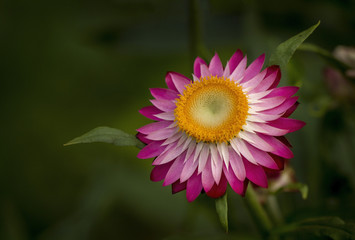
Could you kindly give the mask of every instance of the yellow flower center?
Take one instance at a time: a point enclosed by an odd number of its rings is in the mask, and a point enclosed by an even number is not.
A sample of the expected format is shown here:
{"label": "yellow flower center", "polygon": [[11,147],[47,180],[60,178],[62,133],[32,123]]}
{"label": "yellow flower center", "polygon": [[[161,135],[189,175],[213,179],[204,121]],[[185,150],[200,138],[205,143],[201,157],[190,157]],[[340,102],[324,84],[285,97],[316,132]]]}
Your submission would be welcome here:
{"label": "yellow flower center", "polygon": [[246,121],[249,107],[247,98],[243,91],[241,86],[227,78],[214,76],[211,76],[202,78],[188,85],[176,103],[175,116],[177,124],[181,130],[190,136],[194,137],[196,141],[213,142],[227,142],[236,136],[242,128]]}

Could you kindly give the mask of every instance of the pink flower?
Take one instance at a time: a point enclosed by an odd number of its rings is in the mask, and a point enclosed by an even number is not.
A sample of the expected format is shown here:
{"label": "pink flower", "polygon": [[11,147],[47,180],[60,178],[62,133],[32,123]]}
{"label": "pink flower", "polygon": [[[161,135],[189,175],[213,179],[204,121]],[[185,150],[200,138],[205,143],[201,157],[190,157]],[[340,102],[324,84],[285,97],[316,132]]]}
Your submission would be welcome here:
{"label": "pink flower", "polygon": [[287,117],[297,108],[297,97],[292,96],[298,91],[298,87],[278,87],[281,75],[279,66],[272,66],[261,71],[265,56],[263,54],[247,67],[247,58],[239,49],[230,59],[224,69],[217,53],[208,65],[200,58],[195,59],[193,80],[174,72],[168,72],[165,79],[168,88],[150,88],[151,93],[154,98],[151,102],[153,106],[144,107],[139,111],[142,115],[155,121],[138,129],[138,138],[147,145],[139,152],[138,157],[142,159],[155,158],[153,162],[154,168],[151,173],[151,181],[163,181],[163,186],[172,185],[172,192],[176,193],[186,189],[187,201],[194,201],[203,189],[209,197],[217,198],[225,193],[228,183],[237,194],[244,195],[247,186],[249,181],[265,189],[268,185],[266,172],[282,170],[285,159],[289,159],[293,157],[290,147],[284,135],[302,128],[306,123]]}

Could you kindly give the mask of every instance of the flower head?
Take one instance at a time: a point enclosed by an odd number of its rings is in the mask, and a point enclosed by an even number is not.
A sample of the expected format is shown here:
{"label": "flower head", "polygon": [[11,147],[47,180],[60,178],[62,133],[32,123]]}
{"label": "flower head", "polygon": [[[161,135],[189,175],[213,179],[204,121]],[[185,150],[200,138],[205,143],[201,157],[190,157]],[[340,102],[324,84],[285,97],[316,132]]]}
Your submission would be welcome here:
{"label": "flower head", "polygon": [[192,201],[198,197],[203,189],[209,197],[220,197],[225,193],[228,183],[237,194],[244,195],[247,186],[249,181],[261,187],[267,188],[267,172],[282,170],[284,161],[293,157],[289,144],[283,135],[297,130],[304,126],[304,122],[287,118],[297,107],[297,97],[292,96],[298,91],[297,87],[277,87],[281,77],[279,66],[272,66],[261,71],[265,58],[263,54],[247,67],[247,58],[239,49],[230,59],[224,68],[217,54],[212,59],[208,66],[200,57],[196,59],[194,65],[194,72],[192,80],[178,73],[168,72],[165,78],[168,89],[158,88],[149,89],[153,97],[152,106],[145,107],[140,110],[141,115],[156,121],[138,129],[138,138],[147,145],[139,152],[138,157],[143,159],[154,158],[153,164],[154,168],[151,173],[151,181],[163,181],[163,186],[172,185],[173,194],[186,189],[186,194],[188,201]]}

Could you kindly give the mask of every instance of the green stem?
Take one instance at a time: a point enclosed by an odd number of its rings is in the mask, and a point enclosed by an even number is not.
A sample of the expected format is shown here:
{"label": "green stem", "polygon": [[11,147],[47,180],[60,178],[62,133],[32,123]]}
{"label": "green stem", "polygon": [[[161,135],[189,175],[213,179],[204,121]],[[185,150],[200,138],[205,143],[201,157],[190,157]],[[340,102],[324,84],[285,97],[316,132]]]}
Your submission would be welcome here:
{"label": "green stem", "polygon": [[254,190],[251,186],[249,186],[246,192],[246,194],[244,198],[244,201],[255,224],[264,239],[268,239],[269,233],[272,227],[272,224],[268,216],[263,208],[260,203]]}

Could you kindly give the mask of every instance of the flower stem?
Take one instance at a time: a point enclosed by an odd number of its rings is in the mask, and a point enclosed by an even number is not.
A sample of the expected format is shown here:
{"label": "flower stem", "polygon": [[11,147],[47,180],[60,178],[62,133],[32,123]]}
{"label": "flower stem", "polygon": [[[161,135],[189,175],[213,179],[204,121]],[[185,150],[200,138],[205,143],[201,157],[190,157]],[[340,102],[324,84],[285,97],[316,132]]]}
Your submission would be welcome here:
{"label": "flower stem", "polygon": [[268,239],[269,233],[272,227],[272,224],[268,216],[263,208],[260,203],[254,190],[250,185],[247,189],[246,194],[244,198],[244,201],[253,219],[256,226],[264,239]]}

